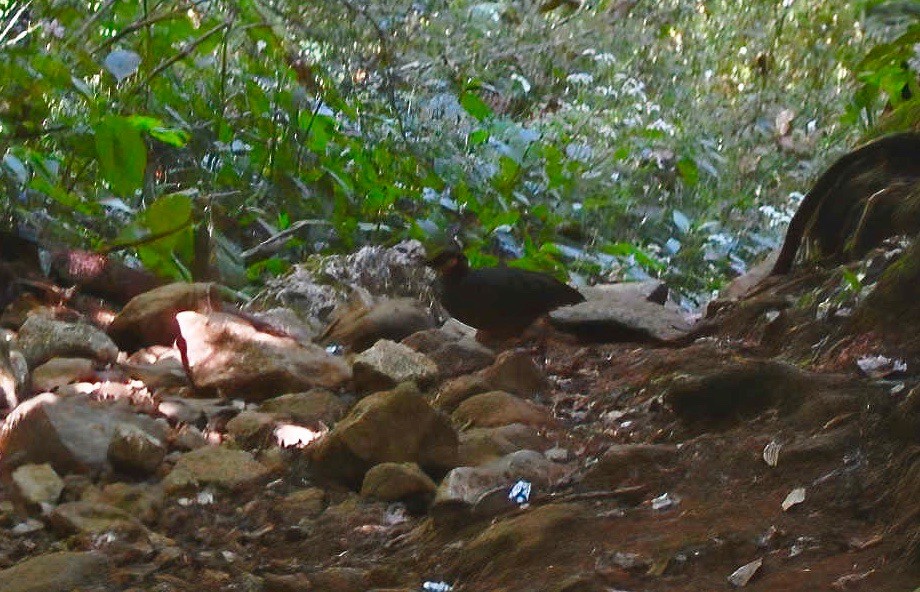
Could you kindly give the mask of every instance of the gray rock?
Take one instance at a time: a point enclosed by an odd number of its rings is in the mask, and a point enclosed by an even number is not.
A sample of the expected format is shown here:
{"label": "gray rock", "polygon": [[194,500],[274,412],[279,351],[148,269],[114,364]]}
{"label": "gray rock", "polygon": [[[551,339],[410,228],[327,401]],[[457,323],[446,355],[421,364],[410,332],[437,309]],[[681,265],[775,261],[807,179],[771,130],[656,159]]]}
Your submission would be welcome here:
{"label": "gray rock", "polygon": [[263,301],[293,308],[302,318],[315,318],[325,321],[336,306],[345,301],[348,294],[358,287],[374,295],[396,297],[410,297],[427,303],[435,300],[432,291],[433,274],[421,264],[425,257],[424,249],[420,242],[412,240],[400,243],[391,247],[366,246],[351,255],[336,255],[314,259],[305,264],[295,266],[289,274],[269,282],[263,294]]}
{"label": "gray rock", "polygon": [[364,478],[360,492],[361,496],[392,502],[413,498],[430,498],[438,487],[430,477],[424,473],[416,463],[382,463],[375,466],[368,471]]}
{"label": "gray rock", "polygon": [[457,425],[480,427],[493,427],[518,423],[531,426],[552,426],[555,422],[550,411],[544,407],[503,391],[492,391],[470,397],[460,404],[452,414],[452,418]]}
{"label": "gray rock", "polygon": [[314,345],[303,345],[290,338],[262,333],[235,316],[219,313],[204,315],[191,311],[176,314],[182,334],[188,343],[189,361],[194,382],[200,389],[216,389],[226,396],[251,401],[261,401],[279,394],[307,390],[316,387],[336,389],[348,382],[351,377],[350,367],[340,358],[330,355],[321,347]]}
{"label": "gray rock", "polygon": [[432,408],[413,385],[402,385],[396,389],[373,394],[359,401],[347,416],[336,425],[332,432],[317,444],[312,456],[317,470],[356,489],[360,486],[366,472],[375,465],[385,462],[415,462],[428,473],[437,476],[456,466],[457,450],[457,435],[446,416]]}
{"label": "gray rock", "polygon": [[0,429],[0,454],[15,466],[27,463],[50,463],[58,474],[97,472],[110,468],[108,453],[111,442],[120,429],[135,427],[158,439],[165,438],[166,428],[150,417],[136,414],[123,407],[76,397],[62,398],[50,393],[45,393],[26,401],[10,414]]}
{"label": "gray rock", "polygon": [[148,345],[171,345],[178,335],[178,328],[175,322],[175,314],[184,311],[209,312],[219,307],[220,296],[217,284],[207,283],[191,283],[177,282],[154,289],[139,295],[129,301],[109,326],[108,332],[116,342],[127,350],[132,351]]}
{"label": "gray rock", "polygon": [[374,392],[388,389],[405,382],[414,382],[422,388],[434,382],[438,376],[438,367],[430,358],[403,345],[387,340],[380,340],[369,349],[356,356],[353,363],[354,385],[361,392]]}
{"label": "gray rock", "polygon": [[583,291],[587,301],[575,305],[560,308],[550,313],[550,320],[553,326],[562,331],[573,334],[585,340],[611,342],[621,341],[660,342],[668,341],[682,337],[689,332],[690,326],[676,308],[648,301],[648,284],[644,283],[632,283],[612,284]]}
{"label": "gray rock", "polygon": [[212,485],[228,489],[241,489],[254,485],[268,477],[271,469],[256,461],[249,452],[217,446],[209,446],[183,454],[163,482],[167,493],[173,493],[202,486]]}
{"label": "gray rock", "polygon": [[421,353],[428,355],[438,366],[441,377],[453,377],[471,373],[486,367],[495,362],[495,354],[488,348],[476,341],[474,336],[462,333],[454,329],[431,329],[415,333],[404,339],[402,343]]}
{"label": "gray rock", "polygon": [[227,433],[233,437],[235,441],[247,445],[257,445],[267,443],[276,421],[275,414],[246,410],[241,412],[229,421],[226,426]]}
{"label": "gray rock", "polygon": [[58,506],[49,514],[48,521],[52,528],[63,534],[81,534],[96,535],[112,531],[133,535],[139,534],[145,531],[144,527],[134,516],[123,510],[106,504],[80,501],[64,503]]}
{"label": "gray rock", "polygon": [[27,505],[32,506],[52,505],[57,503],[64,488],[64,482],[49,464],[29,464],[20,467],[13,471],[11,477],[13,489],[17,497],[24,501]]}
{"label": "gray rock", "polygon": [[459,437],[460,441],[458,449],[458,463],[462,466],[478,466],[498,459],[513,452],[526,449],[540,451],[546,450],[549,446],[547,440],[533,427],[517,423],[491,428],[471,428],[460,433]]}
{"label": "gray rock", "polygon": [[165,397],[158,407],[158,412],[175,423],[194,424],[206,424],[213,418],[239,411],[227,399],[196,399],[181,397]]}
{"label": "gray rock", "polygon": [[70,383],[86,381],[94,381],[96,377],[94,362],[86,358],[53,358],[34,369],[32,373],[32,385],[35,392],[51,391]]}
{"label": "gray rock", "polygon": [[321,325],[314,319],[302,320],[293,309],[282,307],[277,307],[265,311],[253,312],[254,317],[272,327],[281,334],[285,334],[293,338],[302,344],[307,344],[312,342],[320,332]]}
{"label": "gray rock", "polygon": [[445,508],[450,508],[452,512],[458,507],[473,507],[497,489],[502,489],[501,497],[506,498],[508,490],[519,480],[525,480],[531,482],[534,494],[541,490],[546,490],[569,475],[571,471],[566,467],[548,460],[540,452],[529,450],[522,450],[510,454],[502,458],[477,467],[459,467],[454,469],[444,478],[439,486],[433,503],[432,512],[438,514]]}
{"label": "gray rock", "polygon": [[75,589],[103,583],[107,580],[107,559],[97,552],[60,552],[42,555],[24,560],[10,568],[0,571],[0,592],[70,592]]}
{"label": "gray rock", "polygon": [[170,438],[170,442],[173,448],[182,451],[191,451],[208,445],[207,437],[199,430],[195,426],[184,424],[173,432]]}
{"label": "gray rock", "polygon": [[105,333],[93,326],[85,323],[71,323],[57,320],[42,314],[35,314],[30,316],[22,326],[17,337],[17,346],[24,356],[30,368],[34,368],[56,357],[85,357],[104,363],[115,362],[119,351],[117,346]]}
{"label": "gray rock", "polygon": [[334,319],[319,338],[320,343],[342,345],[355,352],[362,352],[381,339],[398,341],[416,332],[435,327],[435,321],[429,310],[421,303],[416,300],[407,298],[384,299],[377,302],[349,301],[350,305],[337,314],[333,313]]}
{"label": "gray rock", "polygon": [[513,350],[501,353],[493,364],[480,372],[481,377],[491,390],[499,390],[529,398],[535,394],[544,391],[548,388],[548,382],[544,374],[535,364],[529,352],[521,350]]}
{"label": "gray rock", "polygon": [[124,425],[117,429],[110,443],[107,455],[112,466],[118,471],[130,474],[147,475],[153,474],[166,456],[167,450],[165,439],[155,437],[143,430],[133,425]]}
{"label": "gray rock", "polygon": [[260,411],[289,417],[296,423],[311,426],[319,424],[320,422],[331,425],[343,417],[347,409],[347,405],[338,397],[328,390],[322,389],[313,389],[302,393],[292,393],[266,400],[260,406]]}

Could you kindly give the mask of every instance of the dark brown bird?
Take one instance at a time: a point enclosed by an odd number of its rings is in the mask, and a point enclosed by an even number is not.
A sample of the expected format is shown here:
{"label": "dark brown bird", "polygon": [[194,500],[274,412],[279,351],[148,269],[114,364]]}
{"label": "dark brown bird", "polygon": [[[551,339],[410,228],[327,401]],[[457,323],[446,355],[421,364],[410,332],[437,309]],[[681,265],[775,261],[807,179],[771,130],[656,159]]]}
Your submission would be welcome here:
{"label": "dark brown bird", "polygon": [[518,337],[526,328],[551,311],[562,306],[576,304],[585,300],[582,294],[573,288],[546,274],[511,267],[495,267],[471,269],[464,254],[454,249],[447,249],[428,261],[427,265],[439,271],[442,281],[441,304],[453,317],[493,338]]}

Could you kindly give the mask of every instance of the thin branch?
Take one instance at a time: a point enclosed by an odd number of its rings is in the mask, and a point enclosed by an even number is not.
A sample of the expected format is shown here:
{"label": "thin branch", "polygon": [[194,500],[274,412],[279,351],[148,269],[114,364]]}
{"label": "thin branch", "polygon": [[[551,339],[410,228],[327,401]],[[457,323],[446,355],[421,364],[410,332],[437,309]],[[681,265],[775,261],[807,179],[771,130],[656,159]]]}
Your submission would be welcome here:
{"label": "thin branch", "polygon": [[88,19],[84,23],[63,45],[62,49],[68,48],[71,44],[77,40],[84,39],[89,28],[95,23],[119,1],[117,0],[107,0],[105,4],[95,13]]}
{"label": "thin branch", "polygon": [[113,252],[136,247],[155,242],[162,239],[189,228],[194,222],[193,217],[189,215],[189,218],[181,224],[175,227],[159,232],[148,235],[132,241],[112,244],[96,251],[100,254],[107,255]]}
{"label": "thin branch", "polygon": [[134,87],[130,94],[133,94],[144,88],[157,76],[177,62],[189,56],[200,45],[212,36],[228,27],[230,23],[226,22],[214,27],[190,44],[177,54],[164,61],[159,65],[139,84]]}
{"label": "thin branch", "polygon": [[9,33],[15,25],[19,20],[31,3],[31,0],[24,4],[18,10],[12,17],[7,25],[1,33],[0,31],[0,43],[3,43]]}
{"label": "thin branch", "polygon": [[114,36],[104,41],[94,48],[90,49],[90,54],[95,54],[113,45],[128,35],[141,29],[160,22],[177,18],[181,18],[185,16],[184,9],[176,9],[176,10],[148,17],[144,19],[138,20],[125,27]]}
{"label": "thin branch", "polygon": [[348,0],[340,0],[343,6],[356,15],[363,17],[373,28],[380,44],[381,61],[383,65],[382,73],[384,84],[384,92],[396,119],[404,144],[409,145],[408,135],[404,124],[395,93],[395,86],[390,67],[392,54],[391,54],[386,33],[379,24],[367,11],[366,7],[358,7]]}

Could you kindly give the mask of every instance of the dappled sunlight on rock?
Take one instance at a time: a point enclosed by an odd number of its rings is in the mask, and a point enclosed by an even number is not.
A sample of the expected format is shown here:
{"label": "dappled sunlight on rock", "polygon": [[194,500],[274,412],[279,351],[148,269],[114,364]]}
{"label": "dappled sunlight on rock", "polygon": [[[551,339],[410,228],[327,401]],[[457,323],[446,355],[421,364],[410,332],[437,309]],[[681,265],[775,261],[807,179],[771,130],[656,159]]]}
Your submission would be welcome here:
{"label": "dappled sunlight on rock", "polygon": [[187,345],[189,364],[196,387],[203,389],[216,389],[228,396],[238,397],[251,401],[258,401],[288,392],[304,391],[314,387],[338,388],[351,379],[350,367],[340,358],[327,354],[323,348],[310,344],[304,346],[293,339],[260,332],[238,317],[221,313],[202,314],[191,311],[177,313],[176,318]]}
{"label": "dappled sunlight on rock", "polygon": [[275,427],[273,434],[278,445],[282,447],[303,448],[320,439],[328,433],[328,428],[316,430],[301,426],[292,424],[282,424]]}

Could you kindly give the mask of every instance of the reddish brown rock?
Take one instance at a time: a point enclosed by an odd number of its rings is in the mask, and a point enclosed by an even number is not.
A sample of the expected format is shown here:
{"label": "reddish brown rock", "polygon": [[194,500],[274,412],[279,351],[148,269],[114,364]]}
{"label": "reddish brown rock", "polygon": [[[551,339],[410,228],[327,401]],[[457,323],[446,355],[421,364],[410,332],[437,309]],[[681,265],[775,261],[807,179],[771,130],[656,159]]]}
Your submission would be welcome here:
{"label": "reddish brown rock", "polygon": [[315,387],[336,389],[346,384],[351,378],[351,370],[342,358],[330,355],[321,346],[303,345],[290,338],[262,333],[236,316],[219,313],[205,315],[190,311],[178,313],[177,318],[188,347],[189,362],[195,386],[200,389],[218,391],[226,396],[251,401],[261,401],[280,394],[308,390]]}

